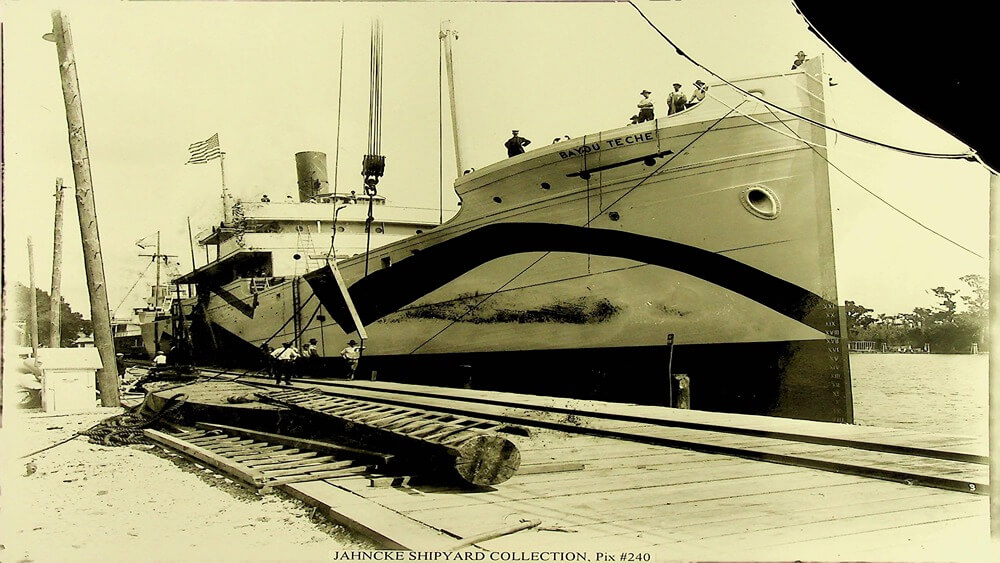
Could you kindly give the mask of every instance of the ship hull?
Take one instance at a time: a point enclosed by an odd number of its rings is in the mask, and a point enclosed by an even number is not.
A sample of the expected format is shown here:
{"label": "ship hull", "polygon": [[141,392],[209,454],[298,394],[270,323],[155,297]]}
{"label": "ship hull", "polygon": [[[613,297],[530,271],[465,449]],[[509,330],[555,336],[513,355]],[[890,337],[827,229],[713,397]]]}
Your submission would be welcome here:
{"label": "ship hull", "polygon": [[[670,119],[590,136],[516,157],[465,177],[455,186],[464,204],[457,217],[431,231],[342,262],[337,266],[368,337],[361,368],[383,379],[461,384],[478,387],[660,404],[670,402],[673,388],[667,373],[689,375],[693,408],[847,422],[853,421],[849,369],[836,290],[824,131],[800,119],[782,119],[758,107],[740,113],[740,97],[723,98]],[[330,267],[256,293],[244,279],[208,290],[203,310],[206,323],[229,340],[230,360],[250,357],[260,346],[315,339],[332,366],[347,340],[359,334]],[[802,114],[822,116],[822,82],[806,73],[759,80],[756,86]]]}

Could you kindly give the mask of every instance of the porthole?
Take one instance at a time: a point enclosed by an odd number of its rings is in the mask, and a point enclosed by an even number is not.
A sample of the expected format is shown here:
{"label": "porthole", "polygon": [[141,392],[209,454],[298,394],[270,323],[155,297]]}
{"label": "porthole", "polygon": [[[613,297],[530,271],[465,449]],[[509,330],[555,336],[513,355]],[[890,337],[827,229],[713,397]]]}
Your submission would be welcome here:
{"label": "porthole", "polygon": [[617,211],[612,211],[608,213],[608,216],[611,221],[619,221],[620,219],[620,215]]}
{"label": "porthole", "polygon": [[384,231],[385,230],[381,227],[376,227],[375,231],[377,232],[375,233],[383,233]]}
{"label": "porthole", "polygon": [[541,188],[545,190],[547,190],[551,188],[550,184],[546,182],[542,182],[541,184]]}
{"label": "porthole", "polygon": [[417,234],[422,234],[424,231],[420,229],[418,229],[414,232]]}
{"label": "porthole", "polygon": [[498,196],[494,196],[493,199],[494,202],[498,203],[502,203],[502,198]]}
{"label": "porthole", "polygon": [[746,210],[758,217],[764,219],[773,219],[777,217],[781,210],[780,202],[774,192],[765,186],[761,185],[753,185],[745,188],[741,191],[740,200]]}
{"label": "porthole", "polygon": [[346,229],[342,226],[341,226],[337,228],[338,232],[344,232],[345,230]]}
{"label": "porthole", "polygon": [[293,255],[293,259],[295,260],[299,260],[301,259],[301,255],[297,253]]}

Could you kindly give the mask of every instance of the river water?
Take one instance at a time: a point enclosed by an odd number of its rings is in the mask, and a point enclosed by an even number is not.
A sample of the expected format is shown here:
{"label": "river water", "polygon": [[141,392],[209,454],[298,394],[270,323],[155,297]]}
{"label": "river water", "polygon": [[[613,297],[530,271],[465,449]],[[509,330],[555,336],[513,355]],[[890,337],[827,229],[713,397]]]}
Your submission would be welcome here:
{"label": "river water", "polygon": [[941,434],[952,434],[985,437],[988,429],[988,355],[898,354],[852,354],[850,358],[856,424],[908,429]]}

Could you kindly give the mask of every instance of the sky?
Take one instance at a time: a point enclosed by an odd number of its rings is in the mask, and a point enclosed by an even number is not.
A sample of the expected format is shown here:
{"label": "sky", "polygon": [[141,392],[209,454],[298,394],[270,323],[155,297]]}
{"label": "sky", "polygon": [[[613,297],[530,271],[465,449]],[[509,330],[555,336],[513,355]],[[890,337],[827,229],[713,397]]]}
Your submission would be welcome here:
{"label": "sky", "polygon": [[[74,185],[55,45],[40,38],[51,29],[51,9],[58,6],[70,21],[80,83],[110,305],[125,313],[148,292],[144,281],[125,299],[150,262],[136,242],[162,232],[162,252],[175,255],[177,273],[191,268],[186,218],[198,233],[221,220],[219,162],[185,166],[188,145],[218,133],[225,158],[226,183],[235,196],[255,200],[265,193],[274,201],[296,193],[294,153],[306,150],[325,151],[339,190],[361,189],[360,163],[367,146],[369,39],[371,18],[382,17],[384,37],[382,147],[388,166],[379,190],[393,205],[437,208],[442,168],[445,210],[457,208],[452,186],[455,176],[447,104],[439,106],[439,28],[446,19],[460,36],[453,44],[460,141],[466,167],[482,167],[505,157],[503,145],[512,128],[539,144],[625,125],[643,88],[662,110],[671,83],[716,80],[675,53],[628,3],[434,2],[384,4],[356,2],[18,2],[0,0],[3,25],[4,176],[3,181],[4,276],[7,287],[27,280],[26,238],[34,239],[36,283],[49,289],[55,177]],[[839,296],[889,314],[932,304],[931,286],[961,287],[960,275],[988,272],[988,172],[973,163],[908,157],[833,135],[829,157],[850,176],[919,221],[982,256],[974,256],[904,218],[838,172],[831,170]],[[635,3],[690,56],[727,79],[786,71],[798,50],[823,58],[837,85],[829,90],[827,110],[838,127],[869,138],[930,152],[963,152],[966,146],[891,99],[813,36],[787,0],[680,1]],[[75,311],[89,312],[75,202],[67,189],[64,231],[63,294]],[[440,110],[444,109],[443,155],[439,152]],[[204,250],[197,248],[197,265],[205,264]]]}

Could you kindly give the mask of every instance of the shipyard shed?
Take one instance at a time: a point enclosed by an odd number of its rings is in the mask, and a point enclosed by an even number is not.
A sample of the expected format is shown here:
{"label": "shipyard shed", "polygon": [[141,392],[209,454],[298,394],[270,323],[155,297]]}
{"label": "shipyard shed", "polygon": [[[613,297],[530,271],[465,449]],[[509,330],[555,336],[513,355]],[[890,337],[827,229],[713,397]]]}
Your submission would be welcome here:
{"label": "shipyard shed", "polygon": [[95,385],[96,371],[102,368],[102,362],[97,348],[40,348],[37,353],[42,376],[42,404],[44,412],[89,410],[95,407],[96,390]]}

